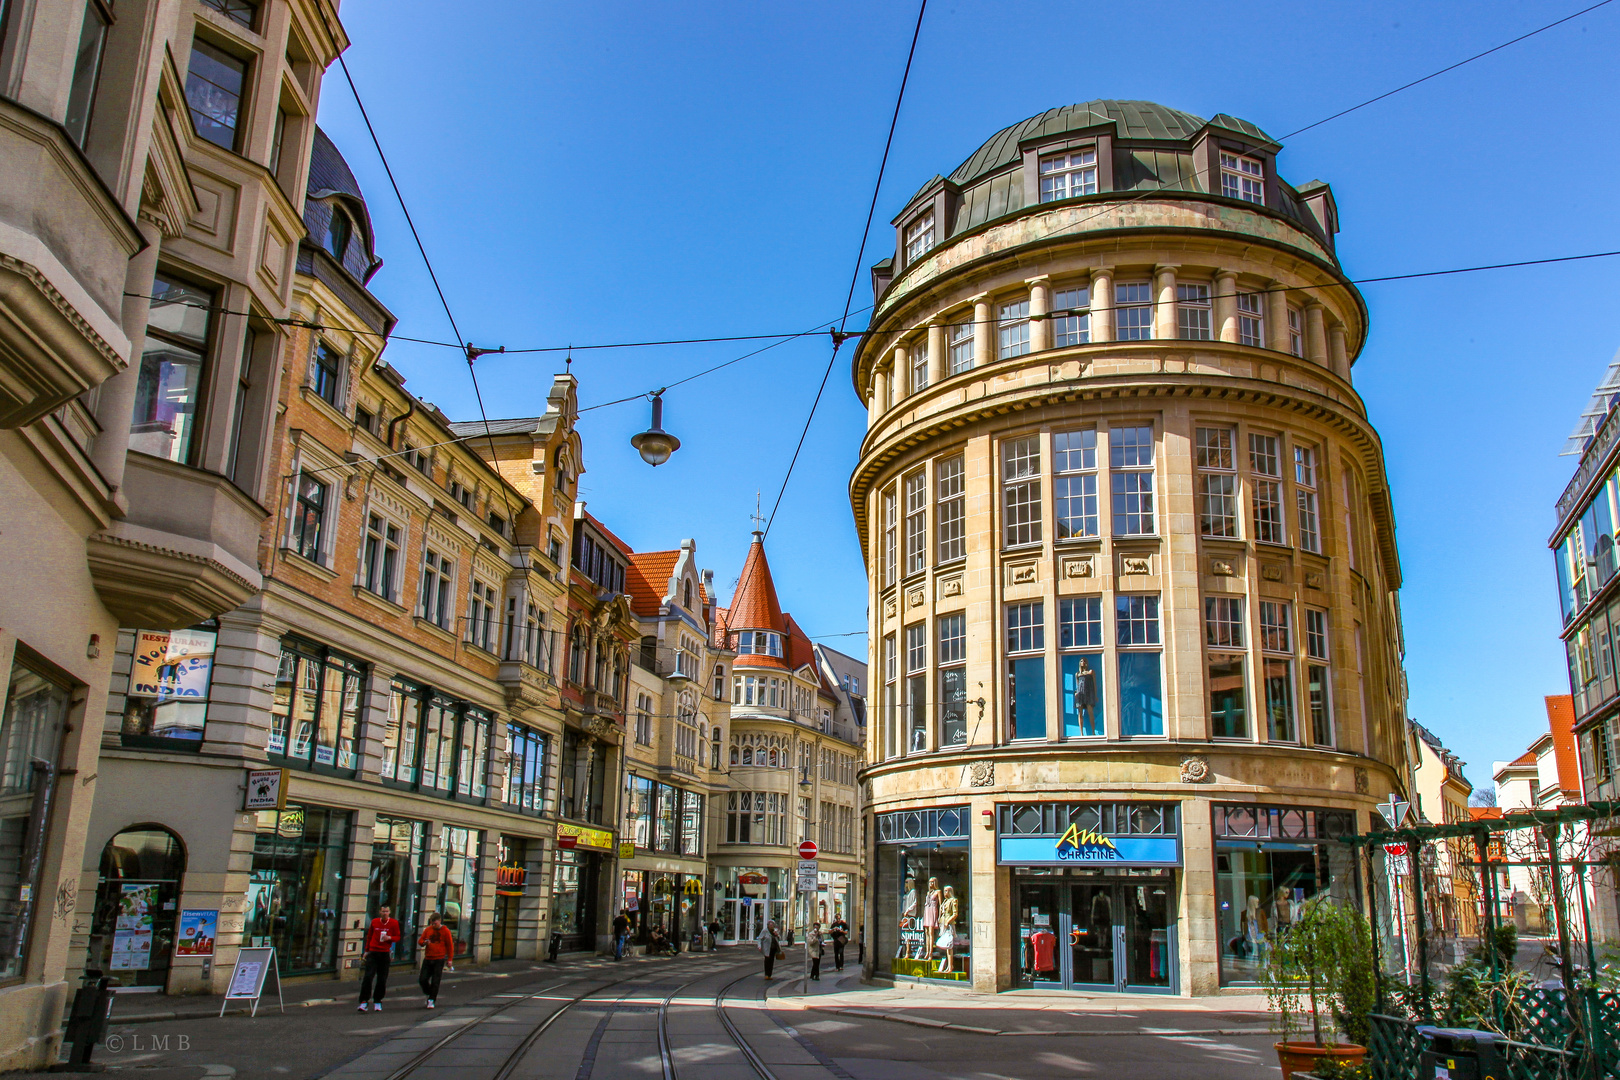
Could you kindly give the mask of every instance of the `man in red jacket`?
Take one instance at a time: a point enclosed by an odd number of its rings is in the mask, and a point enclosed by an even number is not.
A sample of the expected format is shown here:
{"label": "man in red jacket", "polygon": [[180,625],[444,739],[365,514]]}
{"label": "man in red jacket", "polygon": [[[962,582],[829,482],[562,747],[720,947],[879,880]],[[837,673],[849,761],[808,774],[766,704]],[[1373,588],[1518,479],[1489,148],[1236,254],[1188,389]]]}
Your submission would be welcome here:
{"label": "man in red jacket", "polygon": [[424,957],[419,978],[419,984],[426,999],[426,1008],[434,1009],[441,978],[446,962],[454,956],[454,938],[450,931],[443,925],[441,913],[436,912],[429,916],[429,922],[419,938],[419,943],[424,949]]}
{"label": "man in red jacket", "polygon": [[382,905],[376,918],[371,921],[364,943],[363,973],[359,995],[359,1012],[365,1012],[369,1004],[373,1011],[381,1011],[381,1002],[385,996],[394,943],[403,939],[400,924],[392,917],[389,905]]}

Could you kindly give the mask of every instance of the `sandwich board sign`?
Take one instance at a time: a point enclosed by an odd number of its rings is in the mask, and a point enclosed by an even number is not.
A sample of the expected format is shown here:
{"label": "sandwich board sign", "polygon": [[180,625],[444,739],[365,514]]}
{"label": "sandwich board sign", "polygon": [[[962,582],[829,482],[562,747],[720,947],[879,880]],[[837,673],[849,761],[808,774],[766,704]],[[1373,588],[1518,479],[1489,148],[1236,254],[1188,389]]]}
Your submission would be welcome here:
{"label": "sandwich board sign", "polygon": [[240,948],[220,1013],[222,1017],[229,1002],[234,999],[252,999],[250,1015],[255,1015],[267,976],[276,971],[278,1000],[284,1013],[284,1002],[279,974],[276,970],[275,949],[271,947]]}

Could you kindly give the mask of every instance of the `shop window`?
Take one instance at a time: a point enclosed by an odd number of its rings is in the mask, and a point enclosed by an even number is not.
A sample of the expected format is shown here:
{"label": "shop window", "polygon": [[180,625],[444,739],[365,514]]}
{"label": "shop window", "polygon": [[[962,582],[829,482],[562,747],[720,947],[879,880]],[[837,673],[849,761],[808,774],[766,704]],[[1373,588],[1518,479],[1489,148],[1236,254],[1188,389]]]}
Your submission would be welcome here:
{"label": "shop window", "polygon": [[964,841],[955,841],[950,848],[937,843],[911,845],[886,845],[879,848],[879,941],[876,953],[880,965],[896,976],[966,982],[971,980],[972,964],[969,857]]}
{"label": "shop window", "polygon": [[357,771],[361,716],[367,670],[359,662],[317,646],[286,640],[282,646],[271,713],[266,752],[273,758],[294,765],[351,776]]}
{"label": "shop window", "polygon": [[[258,811],[246,904],[243,943],[275,947],[279,972],[288,975],[335,971],[337,964],[337,941],[352,815],[345,810],[290,804],[282,810]],[[395,914],[405,926],[408,915],[396,909]]]}
{"label": "shop window", "polygon": [[89,945],[89,965],[109,976],[114,986],[162,988],[167,983],[177,922],[179,893],[187,862],[183,848],[173,833],[158,826],[128,829],[111,838],[102,854],[98,892]]}
{"label": "shop window", "polygon": [[1100,597],[1063,598],[1059,602],[1060,651],[1063,734],[1065,738],[1100,737],[1106,735],[1104,706],[1102,601]]}
{"label": "shop window", "polygon": [[453,937],[455,957],[469,957],[474,946],[479,898],[478,885],[478,862],[484,838],[484,831],[446,825],[443,829],[439,853],[437,909]]}
{"label": "shop window", "polygon": [[166,749],[197,749],[204,736],[217,634],[213,622],[184,630],[134,630],[128,687],[125,696],[121,734],[124,745]]}
{"label": "shop window", "polygon": [[198,38],[193,42],[185,89],[190,114],[197,134],[206,140],[227,150],[236,150],[243,94],[247,78],[247,62]]}
{"label": "shop window", "polygon": [[162,271],[154,278],[147,330],[137,379],[136,398],[131,421],[130,450],[182,463],[190,463],[196,427],[200,385],[211,336],[211,313],[217,295],[212,291],[181,282]]}
{"label": "shop window", "polygon": [[1211,597],[1205,599],[1205,618],[1211,725],[1212,736],[1218,738],[1248,738],[1244,645],[1245,641],[1243,599],[1227,597]]}
{"label": "shop window", "polygon": [[395,961],[408,961],[415,955],[416,935],[410,930],[425,926],[422,900],[425,878],[428,826],[425,822],[378,815],[372,834],[371,862],[367,898],[367,926],[385,904],[405,931],[403,940],[393,944],[392,956]]}
{"label": "shop window", "polygon": [[1042,602],[1008,605],[1006,616],[1008,665],[1009,739],[1041,739],[1047,736],[1045,709],[1044,607]]}
{"label": "shop window", "polygon": [[940,729],[938,735],[938,746],[946,749],[964,745],[967,737],[966,723],[967,695],[965,615],[959,613],[940,617],[937,622],[938,634],[937,664],[939,671],[940,695]]}
{"label": "shop window", "polygon": [[10,673],[4,711],[0,716],[0,939],[7,946],[0,958],[0,981],[22,977],[37,913],[38,863],[42,860],[45,822],[38,820],[39,785],[51,783],[50,763],[58,760],[60,742],[71,699],[71,688],[26,659],[20,645]]}
{"label": "shop window", "polygon": [[1121,735],[1126,736],[1161,736],[1165,733],[1163,712],[1160,635],[1157,596],[1116,596],[1116,622],[1118,679],[1121,699]]}
{"label": "shop window", "polygon": [[927,685],[926,666],[927,648],[925,623],[916,623],[905,628],[907,676],[906,680],[907,742],[909,752],[915,753],[927,750]]}

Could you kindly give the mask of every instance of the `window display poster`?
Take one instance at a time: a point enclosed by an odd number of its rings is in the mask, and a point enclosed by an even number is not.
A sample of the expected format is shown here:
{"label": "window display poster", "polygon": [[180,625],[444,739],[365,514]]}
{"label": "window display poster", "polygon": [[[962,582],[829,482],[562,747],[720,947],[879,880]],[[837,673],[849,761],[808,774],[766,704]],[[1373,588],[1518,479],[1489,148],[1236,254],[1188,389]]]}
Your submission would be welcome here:
{"label": "window display poster", "polygon": [[278,907],[277,898],[278,881],[274,871],[255,870],[246,892],[246,914],[243,944],[248,947],[267,947],[271,945],[274,922]]}
{"label": "window display poster", "polygon": [[182,909],[178,937],[174,951],[175,956],[213,956],[217,932],[218,910]]}
{"label": "window display poster", "polygon": [[158,900],[159,884],[126,883],[121,885],[110,967],[114,970],[146,970],[151,966],[154,914]]}
{"label": "window display poster", "polygon": [[203,701],[207,699],[216,638],[213,632],[188,630],[162,631],[138,630],[128,692],[130,697],[153,698],[161,701],[180,700]]}

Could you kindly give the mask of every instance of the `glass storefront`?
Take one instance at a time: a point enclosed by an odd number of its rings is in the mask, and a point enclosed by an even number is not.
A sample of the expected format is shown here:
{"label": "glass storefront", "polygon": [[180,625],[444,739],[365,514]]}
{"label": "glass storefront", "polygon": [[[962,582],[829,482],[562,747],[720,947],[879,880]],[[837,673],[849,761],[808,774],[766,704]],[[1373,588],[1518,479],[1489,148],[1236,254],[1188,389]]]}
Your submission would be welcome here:
{"label": "glass storefront", "polygon": [[1177,870],[1182,864],[1178,803],[1055,802],[1001,804],[997,809],[997,862],[1012,869],[1015,938],[1014,981],[1018,986],[1141,992],[1175,992],[1178,980]]}
{"label": "glass storefront", "polygon": [[0,722],[0,979],[21,977],[27,958],[32,926],[44,913],[34,895],[38,889],[47,825],[45,794],[52,780],[46,762],[55,760],[71,700],[71,688],[29,664],[25,658],[26,648],[18,644]]}
{"label": "glass storefront", "polygon": [[552,931],[563,935],[565,949],[595,949],[597,928],[595,895],[597,888],[601,857],[597,853],[575,849],[558,849],[554,873]]}
{"label": "glass storefront", "polygon": [[246,905],[245,941],[275,946],[279,971],[289,975],[330,971],[336,968],[337,931],[351,815],[348,811],[290,804],[284,809],[259,811]]}
{"label": "glass storefront", "polygon": [[967,830],[970,808],[963,806],[878,814],[876,818],[878,844],[875,888],[877,931],[875,969],[897,976],[967,982],[972,976],[970,851]]}
{"label": "glass storefront", "polygon": [[496,894],[493,919],[491,958],[496,960],[516,958],[521,905],[527,888],[528,871],[527,862],[528,841],[524,838],[498,834]]}
{"label": "glass storefront", "polygon": [[478,863],[484,835],[482,831],[446,825],[443,829],[438,870],[438,910],[455,941],[455,957],[470,956],[476,943],[478,888]]}
{"label": "glass storefront", "polygon": [[789,926],[788,875],[782,869],[761,867],[733,867],[721,869],[717,895],[721,909],[719,914],[725,939],[737,942],[754,941],[763,931],[767,920],[774,919],[785,934]]}
{"label": "glass storefront", "polygon": [[1354,812],[1300,808],[1218,804],[1213,808],[1221,985],[1257,985],[1272,941],[1298,919],[1303,903],[1323,893],[1348,902],[1356,897],[1354,849],[1334,839],[1354,833]]}
{"label": "glass storefront", "polygon": [[426,922],[420,907],[426,861],[427,826],[425,822],[379,816],[374,827],[368,892],[367,919],[374,918],[385,903],[402,927],[403,939],[393,945],[392,958],[397,964],[414,958],[417,935]]}

